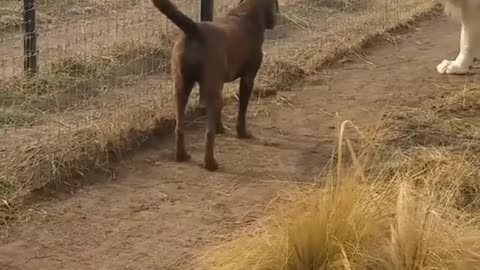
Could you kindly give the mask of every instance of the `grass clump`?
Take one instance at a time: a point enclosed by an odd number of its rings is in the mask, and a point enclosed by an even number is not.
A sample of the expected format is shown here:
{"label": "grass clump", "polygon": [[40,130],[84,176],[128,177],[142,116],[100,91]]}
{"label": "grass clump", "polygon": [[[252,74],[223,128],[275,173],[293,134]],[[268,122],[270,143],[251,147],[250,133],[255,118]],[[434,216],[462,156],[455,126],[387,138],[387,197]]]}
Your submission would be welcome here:
{"label": "grass clump", "polygon": [[15,187],[12,181],[8,181],[10,180],[6,177],[2,176],[1,178],[0,176],[0,198],[6,197],[10,195],[15,191]]}
{"label": "grass clump", "polygon": [[313,0],[314,3],[322,7],[327,7],[325,8],[344,10],[349,9],[362,2],[358,0]]}
{"label": "grass clump", "polygon": [[[458,199],[463,196],[461,189],[472,169],[479,172],[468,159],[459,159],[454,155],[444,155],[442,161],[436,160],[428,164],[419,162],[406,153],[394,162],[399,165],[391,174],[373,156],[378,153],[378,147],[368,148],[357,160],[353,154],[354,165],[334,178],[327,178],[327,187],[319,187],[294,195],[294,202],[279,206],[266,220],[243,232],[238,233],[234,238],[207,251],[200,261],[203,269],[224,270],[262,270],[363,269],[400,270],[441,269],[480,269],[480,223],[477,215],[457,205]],[[456,166],[454,170],[450,167],[444,168],[446,164]],[[390,163],[387,158],[381,163]],[[363,168],[378,168],[369,170]]]}
{"label": "grass clump", "polygon": [[278,59],[268,59],[271,61],[265,61],[264,66],[263,66],[258,79],[258,84],[261,85],[262,90],[267,92],[270,91],[281,91],[288,90],[293,85],[304,79],[307,73],[298,63],[291,61],[285,61]]}
{"label": "grass clump", "polygon": [[[394,218],[388,239],[385,244],[387,252],[377,257],[381,260],[380,268],[389,270],[454,269],[480,269],[480,228],[474,225],[476,218],[451,207],[448,194],[442,199],[438,199],[434,190],[426,190],[419,192],[410,186],[405,181],[398,186],[398,191]],[[454,186],[450,191],[454,192]]]}
{"label": "grass clump", "polygon": [[[21,26],[22,22],[20,17],[7,14],[0,16],[0,31],[6,31],[4,32],[10,31]],[[0,13],[4,13],[2,12],[0,12]]]}
{"label": "grass clump", "polygon": [[87,58],[75,55],[63,59],[59,62],[52,63],[48,68],[48,72],[42,72],[38,76],[28,79],[17,77],[0,82],[0,104],[5,108],[13,108],[17,110],[23,110],[27,113],[47,113],[64,111],[85,101],[103,94],[111,88],[119,86],[122,82],[121,78],[129,76],[134,72],[144,74],[154,72],[158,70],[168,72],[171,41],[165,37],[161,45],[143,43],[127,42],[104,49],[101,57],[94,56]]}
{"label": "grass clump", "polygon": [[250,269],[258,270],[271,269],[289,270],[318,269],[343,269],[344,264],[364,264],[371,259],[364,257],[350,258],[346,255],[367,253],[369,248],[376,249],[381,243],[377,240],[372,246],[368,246],[375,238],[377,232],[388,228],[383,210],[374,208],[385,206],[375,204],[365,198],[372,199],[374,195],[368,187],[351,183],[343,186],[331,187],[326,190],[317,190],[309,192],[307,196],[296,196],[298,201],[292,205],[284,206],[263,224],[251,229],[254,233],[242,232],[238,238],[214,248],[203,260],[204,269],[222,270],[227,269],[237,270]]}
{"label": "grass clump", "polygon": [[354,183],[321,192],[314,192],[293,208],[292,215],[277,214],[269,224],[254,228],[255,232],[242,235],[238,238],[220,246],[211,251],[203,261],[205,269],[227,269],[240,270],[247,269],[262,270],[271,269],[294,270],[327,269],[380,269],[391,270],[438,269],[479,269],[480,257],[480,229],[474,225],[475,218],[449,207],[447,202],[439,202],[427,193],[417,191],[404,182],[398,182],[388,187],[367,187]]}
{"label": "grass clump", "polygon": [[396,135],[402,139],[397,142],[403,145],[444,146],[453,151],[462,151],[468,149],[473,150],[480,149],[480,145],[478,141],[480,133],[480,126],[477,121],[480,110],[480,92],[477,85],[475,84],[468,86],[465,85],[462,91],[455,90],[453,93],[444,95],[431,100],[427,100],[421,109],[414,109],[401,113],[395,113],[392,117],[393,119],[388,123],[397,133]]}
{"label": "grass clump", "polygon": [[21,30],[19,28],[22,24],[22,10],[20,1],[2,0],[0,2],[0,32],[7,32],[15,30]]}
{"label": "grass clump", "polygon": [[0,130],[3,128],[7,128],[17,126],[23,126],[28,125],[38,120],[39,116],[38,114],[30,113],[29,113],[22,111],[2,110],[4,111],[0,111]]}
{"label": "grass clump", "polygon": [[[139,2],[130,0],[114,1],[106,1],[84,0],[74,1],[70,0],[56,1],[45,0],[36,2],[37,22],[38,27],[48,29],[50,25],[54,25],[64,23],[68,21],[78,20],[78,18],[90,18],[98,16],[107,15],[113,10],[126,9],[131,9],[137,6]],[[23,24],[23,19],[22,15],[23,11],[22,1],[8,0],[0,0],[0,32],[9,32],[20,31]]]}
{"label": "grass clump", "polygon": [[52,65],[52,72],[47,74],[41,74],[36,77],[28,79],[17,77],[0,83],[1,90],[0,99],[0,103],[7,108],[14,108],[24,110],[28,112],[44,112],[44,113],[61,111],[82,100],[98,95],[99,91],[104,84],[107,76],[104,72],[108,65],[102,63],[89,63],[77,58],[66,58],[60,63]]}

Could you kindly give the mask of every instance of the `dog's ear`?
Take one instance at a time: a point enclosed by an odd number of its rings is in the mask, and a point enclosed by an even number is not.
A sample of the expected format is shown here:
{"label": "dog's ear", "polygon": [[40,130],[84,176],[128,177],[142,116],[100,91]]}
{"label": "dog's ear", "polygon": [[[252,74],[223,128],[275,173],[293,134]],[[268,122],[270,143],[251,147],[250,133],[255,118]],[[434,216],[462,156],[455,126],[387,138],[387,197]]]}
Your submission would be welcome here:
{"label": "dog's ear", "polygon": [[279,4],[278,0],[272,0],[268,1],[268,7],[266,8],[265,21],[265,25],[266,29],[272,29],[274,28],[276,24],[277,14],[279,11]]}

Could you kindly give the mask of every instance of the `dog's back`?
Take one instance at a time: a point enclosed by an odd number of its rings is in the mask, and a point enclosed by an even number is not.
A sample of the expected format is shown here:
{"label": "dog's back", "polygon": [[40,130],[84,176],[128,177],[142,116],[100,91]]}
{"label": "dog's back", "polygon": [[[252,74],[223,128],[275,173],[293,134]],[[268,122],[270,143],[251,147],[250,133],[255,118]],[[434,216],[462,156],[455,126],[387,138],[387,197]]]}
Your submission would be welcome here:
{"label": "dog's back", "polygon": [[259,31],[254,22],[247,18],[240,16],[245,12],[238,8],[213,23],[209,22],[201,22],[196,24],[202,37],[191,36],[184,34],[178,39],[174,47],[175,55],[172,65],[178,65],[180,64],[201,74],[200,70],[202,62],[208,62],[210,67],[219,66],[223,67],[217,72],[223,72],[223,81],[229,82],[238,78],[249,63],[247,62],[253,55],[261,56],[262,46],[264,39],[263,31]]}
{"label": "dog's back", "polygon": [[[239,77],[249,64],[248,61],[253,57],[262,57],[262,45],[264,41],[264,30],[272,27],[268,24],[274,24],[273,18],[266,18],[270,15],[257,12],[262,9],[269,10],[269,5],[275,0],[257,0],[243,1],[235,8],[229,11],[224,17],[217,19],[214,23],[210,22],[204,22],[196,23],[182,13],[167,0],[152,0],[156,7],[182,30],[183,34],[176,42],[174,49],[174,54],[172,60],[172,65],[176,66],[181,65],[184,71],[191,70],[192,77],[197,77],[202,75],[203,62],[208,62],[210,67],[217,67],[222,68],[217,72],[223,72],[223,80],[226,82],[232,81]],[[197,81],[201,78],[194,78]]]}
{"label": "dog's back", "polygon": [[[205,68],[209,68],[210,72],[221,73],[225,73],[224,69],[227,64],[227,45],[228,41],[222,28],[210,23],[199,23],[198,27],[201,37],[192,37],[185,34],[181,35],[175,42],[172,52],[172,70],[174,71],[180,72],[190,80],[197,82],[201,81]],[[218,69],[215,71],[210,69]]]}

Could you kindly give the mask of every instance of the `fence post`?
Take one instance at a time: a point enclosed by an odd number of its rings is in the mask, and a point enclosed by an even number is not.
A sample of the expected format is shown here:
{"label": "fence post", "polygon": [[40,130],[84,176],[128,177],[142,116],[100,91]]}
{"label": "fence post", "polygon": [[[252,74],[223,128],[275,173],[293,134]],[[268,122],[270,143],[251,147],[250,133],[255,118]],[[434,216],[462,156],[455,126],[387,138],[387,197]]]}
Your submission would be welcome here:
{"label": "fence post", "polygon": [[201,0],[201,21],[212,21],[213,19],[213,1],[215,0]]}
{"label": "fence post", "polygon": [[35,0],[23,0],[23,10],[24,40],[24,71],[28,77],[37,73],[37,42],[36,23]]}

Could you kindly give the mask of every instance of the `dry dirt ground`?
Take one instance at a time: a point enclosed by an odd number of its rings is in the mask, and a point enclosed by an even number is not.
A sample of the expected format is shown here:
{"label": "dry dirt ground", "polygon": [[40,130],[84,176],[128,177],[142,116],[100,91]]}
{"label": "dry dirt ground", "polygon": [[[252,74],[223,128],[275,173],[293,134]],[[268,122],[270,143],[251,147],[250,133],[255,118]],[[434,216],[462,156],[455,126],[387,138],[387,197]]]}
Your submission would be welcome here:
{"label": "dry dirt ground", "polygon": [[[218,172],[208,173],[200,167],[203,150],[203,130],[197,121],[192,122],[186,141],[193,157],[190,163],[178,164],[172,161],[172,137],[166,137],[154,143],[146,150],[114,166],[110,179],[92,178],[95,184],[83,186],[73,194],[47,195],[39,194],[37,200],[23,215],[21,221],[7,228],[0,243],[0,269],[43,269],[189,269],[188,260],[206,246],[222,240],[235,230],[244,227],[262,215],[266,206],[293,183],[313,180],[329,159],[336,132],[334,115],[336,111],[344,119],[351,119],[363,126],[370,126],[382,118],[385,113],[407,106],[418,107],[423,100],[444,94],[448,91],[446,85],[461,85],[466,77],[449,77],[438,75],[433,67],[446,56],[454,57],[458,46],[459,27],[445,18],[437,18],[430,21],[419,23],[415,30],[395,35],[369,46],[363,56],[356,54],[343,59],[323,73],[307,79],[305,83],[273,98],[253,101],[250,108],[249,127],[257,139],[241,141],[235,138],[233,129],[218,138],[216,151],[221,167]],[[225,108],[225,124],[233,128],[237,105]]]}

